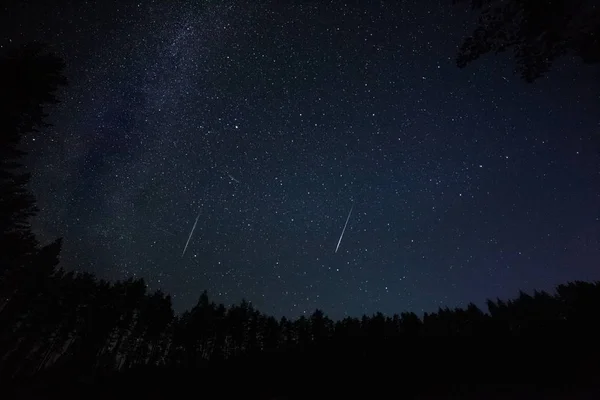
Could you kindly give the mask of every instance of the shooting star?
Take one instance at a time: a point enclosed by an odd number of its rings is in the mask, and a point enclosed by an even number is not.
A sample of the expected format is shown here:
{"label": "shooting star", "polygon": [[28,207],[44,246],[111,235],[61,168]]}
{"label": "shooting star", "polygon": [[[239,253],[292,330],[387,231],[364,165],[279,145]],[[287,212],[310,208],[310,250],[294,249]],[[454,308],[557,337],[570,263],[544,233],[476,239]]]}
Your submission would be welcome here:
{"label": "shooting star", "polygon": [[346,228],[352,211],[353,209],[353,204],[352,206],[346,220],[345,224],[338,242],[335,251],[336,254],[338,250],[340,245]]}
{"label": "shooting star", "polygon": [[157,227],[155,228],[171,236],[175,236],[175,234],[173,234],[173,233],[166,230],[162,228]]}
{"label": "shooting star", "polygon": [[182,256],[183,257],[185,253],[191,238],[193,234],[197,224],[200,214],[199,212],[191,231],[189,235],[183,251]]}
{"label": "shooting star", "polygon": [[175,234],[165,229],[160,227],[155,224],[153,224],[153,227],[158,230],[163,232],[171,236],[176,236]]}
{"label": "shooting star", "polygon": [[240,183],[240,181],[238,180],[230,174],[228,174],[229,178],[235,182],[238,183]]}

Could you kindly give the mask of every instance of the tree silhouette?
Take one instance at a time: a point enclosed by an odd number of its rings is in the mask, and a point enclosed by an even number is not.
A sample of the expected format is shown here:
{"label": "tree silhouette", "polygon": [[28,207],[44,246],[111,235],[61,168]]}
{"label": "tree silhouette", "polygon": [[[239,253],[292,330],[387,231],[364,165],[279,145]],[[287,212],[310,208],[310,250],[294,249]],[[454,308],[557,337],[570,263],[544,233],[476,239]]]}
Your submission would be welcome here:
{"label": "tree silhouette", "polygon": [[[20,145],[24,136],[37,133],[39,129],[48,126],[45,120],[47,114],[43,111],[46,106],[58,102],[56,93],[60,87],[66,85],[66,80],[63,75],[64,65],[61,59],[48,52],[43,44],[33,43],[9,49],[0,56],[0,141],[0,246],[3,250],[0,255],[0,276],[14,268],[23,265],[25,259],[35,252],[37,242],[30,228],[29,220],[37,211],[34,198],[27,187],[30,177],[29,173],[23,173],[20,161],[25,154]],[[3,290],[15,290],[2,286]]]}
{"label": "tree silhouette", "polygon": [[[558,286],[556,294],[535,291],[532,296],[521,292],[516,299],[488,301],[489,315],[471,303],[465,308],[444,308],[419,318],[414,312],[387,317],[380,313],[360,318],[348,318],[334,323],[318,309],[308,318],[302,317],[291,321],[285,318],[279,321],[256,310],[247,301],[228,307],[211,303],[206,292],[202,293],[195,307],[178,317],[174,317],[170,299],[161,292],[146,293],[144,281],[129,280],[112,284],[96,279],[90,274],[77,274],[54,270],[53,274],[41,273],[38,281],[31,276],[29,289],[39,294],[35,299],[26,296],[18,326],[8,338],[11,345],[1,353],[0,360],[12,377],[38,375],[44,371],[59,371],[61,376],[80,377],[102,376],[112,372],[138,371],[146,375],[151,370],[139,368],[162,368],[161,371],[182,371],[209,370],[219,364],[219,374],[232,374],[251,381],[252,365],[269,365],[262,372],[280,376],[284,383],[302,365],[312,363],[312,371],[317,374],[334,370],[351,371],[361,365],[370,365],[374,368],[396,362],[397,368],[403,368],[404,377],[426,373],[441,373],[452,366],[450,360],[459,356],[452,348],[432,347],[418,351],[414,339],[423,335],[493,338],[513,336],[545,337],[557,333],[569,336],[598,334],[596,309],[600,304],[600,283],[576,282]],[[43,265],[55,264],[59,243],[42,253],[54,261]],[[477,357],[477,366],[488,361]],[[44,289],[37,285],[44,281]]]}
{"label": "tree silhouette", "polygon": [[23,46],[9,49],[0,55],[0,141],[0,249],[0,344],[0,352],[5,355],[0,364],[0,373],[7,372],[11,375],[23,369],[32,368],[31,352],[33,344],[37,345],[40,336],[47,328],[48,311],[53,304],[55,286],[53,278],[61,246],[61,239],[40,249],[31,229],[30,219],[37,211],[34,198],[27,187],[31,175],[24,173],[20,160],[25,154],[21,147],[22,138],[33,133],[46,126],[44,107],[57,102],[56,93],[59,87],[66,85],[66,80],[62,74],[64,65],[61,59],[47,52],[44,46],[37,42]]}
{"label": "tree silhouette", "polygon": [[487,53],[499,53],[512,49],[516,63],[516,71],[526,82],[532,82],[544,75],[550,68],[554,61],[561,56],[571,54],[578,57],[585,63],[591,64],[600,62],[600,11],[595,0],[557,0],[542,2],[535,0],[453,0],[454,3],[470,3],[472,8],[480,12],[477,26],[471,35],[463,41],[456,59],[457,64],[461,69]]}

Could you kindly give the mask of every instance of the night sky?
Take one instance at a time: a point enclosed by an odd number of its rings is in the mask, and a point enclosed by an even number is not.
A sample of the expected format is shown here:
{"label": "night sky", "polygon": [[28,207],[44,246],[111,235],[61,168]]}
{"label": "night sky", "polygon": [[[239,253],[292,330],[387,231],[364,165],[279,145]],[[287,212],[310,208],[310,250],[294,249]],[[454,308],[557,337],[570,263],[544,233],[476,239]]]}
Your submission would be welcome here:
{"label": "night sky", "polygon": [[[333,318],[377,312],[430,311],[516,295],[519,290],[547,289],[569,280],[600,280],[600,166],[597,134],[600,130],[600,74],[598,69],[563,58],[544,79],[529,85],[514,75],[510,54],[485,57],[461,71],[453,61],[462,38],[473,30],[475,14],[449,1],[260,1],[103,1],[19,2],[7,9],[0,24],[13,32],[1,35],[2,46],[42,39],[65,59],[70,86],[60,93],[62,104],[49,110],[54,127],[26,143],[40,212],[33,224],[43,244],[63,236],[62,266],[87,271],[109,280],[143,277],[151,290],[161,289],[171,294],[177,312],[193,306],[204,288],[215,301],[231,304],[245,298],[265,313],[295,317],[319,308]],[[351,207],[352,211],[337,254],[335,250]],[[183,249],[197,217],[197,224],[184,256]]]}

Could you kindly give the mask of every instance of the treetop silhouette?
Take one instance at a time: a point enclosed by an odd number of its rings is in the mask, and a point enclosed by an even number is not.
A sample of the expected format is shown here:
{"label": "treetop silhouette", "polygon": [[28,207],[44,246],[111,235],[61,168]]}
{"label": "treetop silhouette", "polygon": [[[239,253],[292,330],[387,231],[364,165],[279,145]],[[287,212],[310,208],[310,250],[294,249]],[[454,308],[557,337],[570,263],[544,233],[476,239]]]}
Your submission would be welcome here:
{"label": "treetop silhouette", "polygon": [[556,0],[543,2],[538,0],[452,0],[456,4],[470,3],[472,8],[480,12],[477,25],[472,34],[464,40],[457,55],[456,63],[462,69],[487,53],[499,53],[512,49],[516,64],[516,71],[526,82],[532,82],[544,75],[559,57],[570,54],[579,57],[584,63],[593,64],[600,62],[600,11],[595,0]]}

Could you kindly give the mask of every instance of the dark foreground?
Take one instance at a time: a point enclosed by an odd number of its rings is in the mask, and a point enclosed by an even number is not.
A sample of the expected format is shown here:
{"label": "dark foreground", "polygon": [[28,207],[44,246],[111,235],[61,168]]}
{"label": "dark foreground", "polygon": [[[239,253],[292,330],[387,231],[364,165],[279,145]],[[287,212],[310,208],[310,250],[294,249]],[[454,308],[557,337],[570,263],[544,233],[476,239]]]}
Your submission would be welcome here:
{"label": "dark foreground", "polygon": [[600,373],[598,353],[591,338],[549,335],[534,341],[530,338],[493,340],[481,340],[478,344],[466,339],[416,338],[410,342],[390,344],[386,339],[370,354],[354,354],[351,348],[339,349],[324,346],[284,355],[276,354],[191,370],[153,367],[89,378],[76,377],[76,372],[58,371],[50,372],[31,380],[13,382],[5,398],[42,399],[177,398],[181,397],[214,398],[311,399],[319,398],[476,399],[600,399]]}

